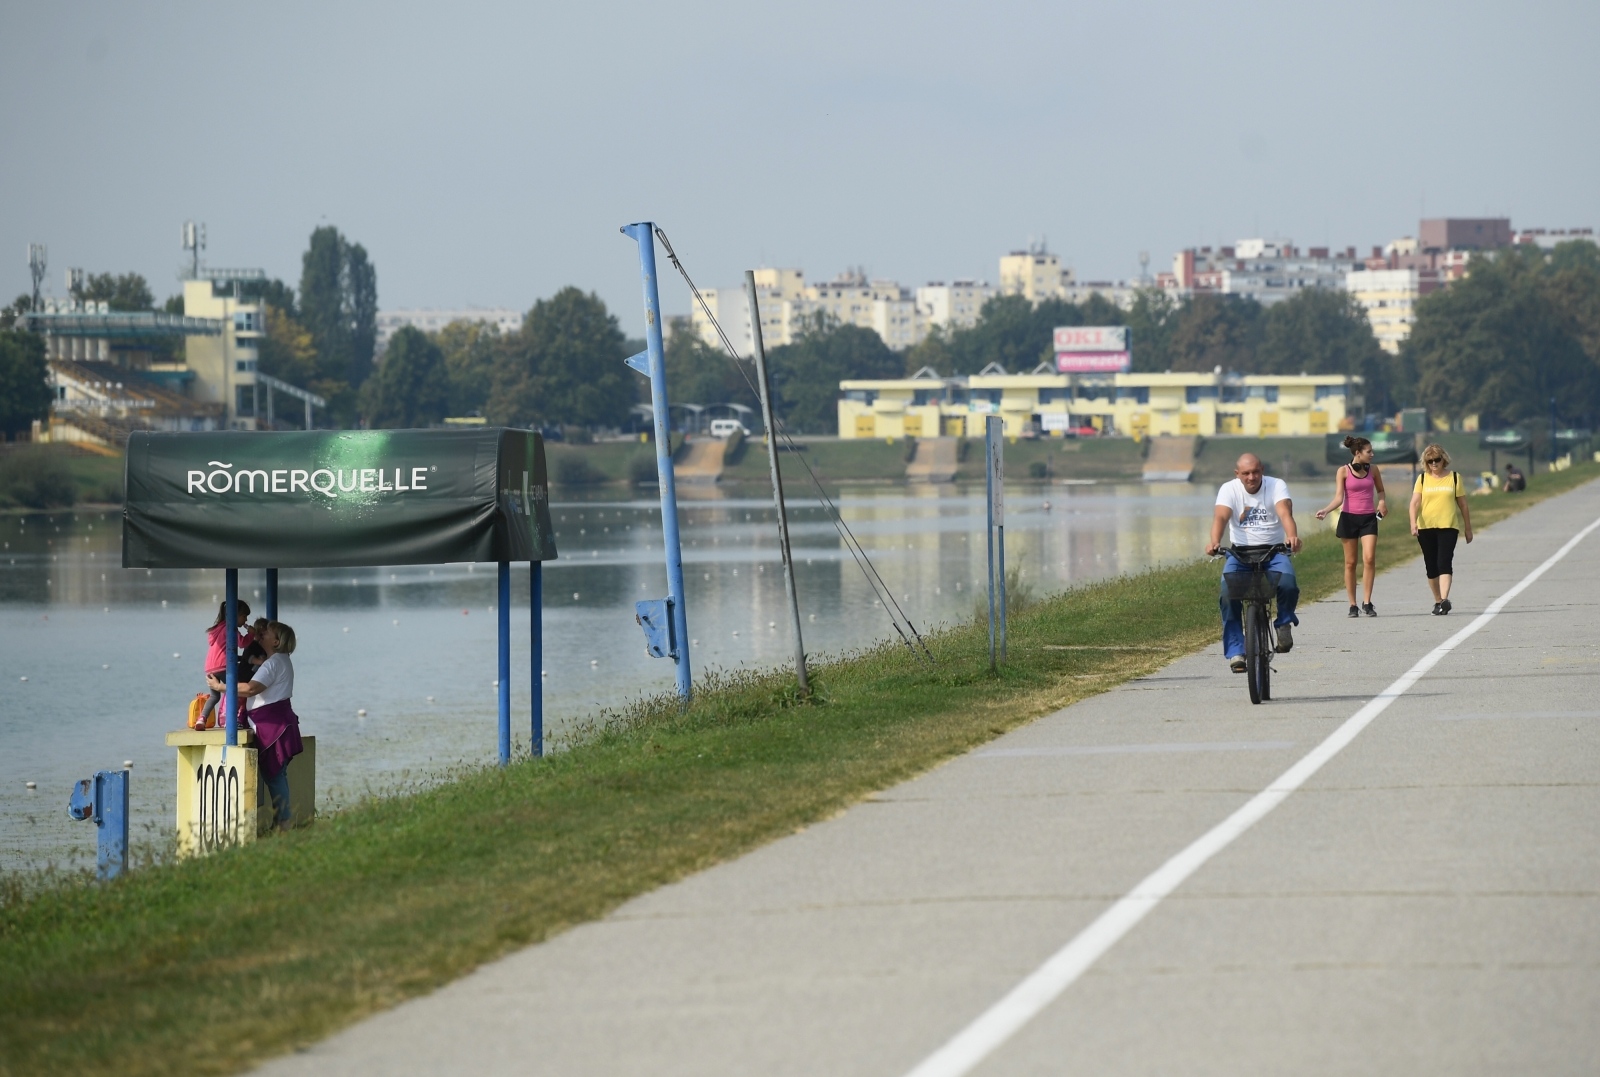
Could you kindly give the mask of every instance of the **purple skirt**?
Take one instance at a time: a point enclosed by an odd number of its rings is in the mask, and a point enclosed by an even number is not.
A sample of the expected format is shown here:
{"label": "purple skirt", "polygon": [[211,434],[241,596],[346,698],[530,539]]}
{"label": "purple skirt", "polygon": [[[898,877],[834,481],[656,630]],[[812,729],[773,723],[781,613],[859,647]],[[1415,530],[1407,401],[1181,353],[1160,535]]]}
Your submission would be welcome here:
{"label": "purple skirt", "polygon": [[264,779],[272,779],[287,766],[291,759],[303,751],[298,718],[292,708],[288,699],[257,707],[249,712],[261,745],[257,763]]}

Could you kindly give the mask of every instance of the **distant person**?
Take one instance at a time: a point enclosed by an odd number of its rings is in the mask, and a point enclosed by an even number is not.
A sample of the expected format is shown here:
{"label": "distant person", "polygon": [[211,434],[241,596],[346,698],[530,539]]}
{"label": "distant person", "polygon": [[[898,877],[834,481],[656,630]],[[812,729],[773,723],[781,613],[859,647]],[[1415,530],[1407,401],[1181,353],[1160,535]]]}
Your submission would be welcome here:
{"label": "distant person", "polygon": [[[1220,550],[1224,526],[1228,528],[1231,545],[1242,553],[1275,545],[1287,545],[1290,551],[1298,553],[1301,547],[1287,484],[1279,479],[1265,476],[1261,460],[1248,452],[1237,460],[1234,479],[1221,485],[1216,499],[1210,539],[1204,553],[1214,557]],[[1225,659],[1236,674],[1246,670],[1241,601],[1229,599],[1226,575],[1251,570],[1230,550],[1225,561],[1219,603],[1223,626],[1223,646]],[[1293,647],[1292,625],[1299,624],[1295,612],[1299,591],[1290,557],[1280,550],[1267,562],[1266,570],[1277,576],[1276,651],[1287,654]]]}
{"label": "distant person", "polygon": [[[1343,444],[1352,454],[1352,462],[1337,471],[1335,499],[1315,514],[1317,519],[1324,519],[1334,509],[1341,510],[1335,533],[1344,547],[1344,577],[1349,605],[1348,617],[1355,618],[1361,613],[1377,616],[1372,601],[1376,563],[1375,555],[1379,522],[1387,513],[1385,491],[1380,471],[1373,463],[1374,452],[1369,439],[1354,435],[1345,437]],[[1356,559],[1359,546],[1364,572],[1364,601],[1359,610],[1356,601]]]}
{"label": "distant person", "polygon": [[[248,701],[250,723],[259,742],[258,764],[274,813],[275,822],[279,830],[288,830],[293,820],[286,769],[290,761],[303,750],[298,717],[290,705],[295,677],[290,657],[297,646],[293,628],[281,622],[269,622],[259,640],[267,656],[249,681],[238,688],[239,695]],[[217,679],[213,678],[213,689],[219,685]]]}
{"label": "distant person", "polygon": [[[207,631],[208,646],[204,671],[208,684],[211,679],[225,680],[228,660],[227,652],[229,631],[224,625],[227,615],[227,604],[225,600],[220,605],[216,619]],[[255,642],[254,633],[244,629],[249,619],[250,606],[240,599],[237,603],[237,624],[232,635],[234,649],[246,648]],[[219,724],[212,718],[223,690],[213,687],[195,729],[207,729]],[[248,672],[244,667],[236,665],[236,670],[239,675]]]}
{"label": "distant person", "polygon": [[1526,479],[1524,473],[1512,463],[1508,463],[1506,467],[1507,474],[1503,492],[1519,492],[1526,490]]}
{"label": "distant person", "polygon": [[1473,539],[1470,514],[1460,474],[1449,470],[1449,456],[1441,446],[1432,443],[1423,450],[1424,472],[1417,478],[1409,508],[1412,534],[1417,538],[1423,554],[1428,581],[1435,600],[1432,613],[1437,616],[1448,615],[1452,608],[1449,596],[1453,579],[1453,555],[1459,534],[1469,545]]}

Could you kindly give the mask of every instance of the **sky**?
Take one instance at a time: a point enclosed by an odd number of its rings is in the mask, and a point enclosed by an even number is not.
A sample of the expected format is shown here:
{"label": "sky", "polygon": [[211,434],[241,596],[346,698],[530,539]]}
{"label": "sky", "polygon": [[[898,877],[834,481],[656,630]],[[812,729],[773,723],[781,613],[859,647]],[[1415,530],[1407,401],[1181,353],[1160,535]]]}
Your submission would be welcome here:
{"label": "sky", "polygon": [[[63,295],[65,268],[145,274],[159,299],[179,291],[181,223],[206,222],[211,266],[262,268],[294,285],[311,229],[329,223],[366,248],[377,269],[380,307],[528,306],[568,284],[598,293],[633,336],[644,326],[636,249],[617,226],[649,218],[662,226],[700,286],[736,286],[755,265],[801,266],[813,281],[855,266],[910,286],[962,277],[996,280],[999,255],[1042,240],[1085,280],[1136,277],[1142,250],[1156,272],[1180,249],[1260,235],[1361,250],[1415,232],[1419,216],[1510,216],[1516,227],[1600,226],[1600,140],[1590,114],[1600,98],[1600,5],[1589,0],[1366,2],[1042,2],[568,3],[132,3],[8,0],[0,19],[0,303],[28,289],[27,243],[49,245],[48,291]],[[686,314],[691,300],[662,260],[662,308]]]}

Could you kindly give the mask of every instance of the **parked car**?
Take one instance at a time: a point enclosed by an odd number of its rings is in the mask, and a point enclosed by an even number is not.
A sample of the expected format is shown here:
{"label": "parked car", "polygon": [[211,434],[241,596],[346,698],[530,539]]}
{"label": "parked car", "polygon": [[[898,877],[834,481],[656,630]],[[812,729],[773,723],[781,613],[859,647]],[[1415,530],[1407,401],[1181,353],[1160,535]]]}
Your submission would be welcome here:
{"label": "parked car", "polygon": [[750,437],[750,432],[738,419],[715,419],[711,421],[709,433],[714,437],[721,439],[726,439],[737,433],[745,437]]}

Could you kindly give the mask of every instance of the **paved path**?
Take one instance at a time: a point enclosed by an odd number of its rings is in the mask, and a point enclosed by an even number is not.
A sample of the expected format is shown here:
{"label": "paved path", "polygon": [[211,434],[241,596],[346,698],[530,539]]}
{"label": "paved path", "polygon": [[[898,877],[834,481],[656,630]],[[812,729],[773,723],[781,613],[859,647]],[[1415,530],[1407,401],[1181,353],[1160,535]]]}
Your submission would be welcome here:
{"label": "paved path", "polygon": [[[1377,619],[1347,620],[1342,596],[1304,609],[1296,652],[1278,661],[1277,700],[1255,708],[1214,647],[1147,678],[1056,713],[797,835],[629,903],[610,917],[514,955],[264,1070],[269,1074],[502,1074],[863,1075],[903,1077],[993,1005],[1155,870],[1260,793],[1399,677],[1600,515],[1597,483],[1493,527],[1459,552],[1455,614],[1434,619],[1419,562],[1379,578]],[[1191,875],[1065,990],[970,1070],[975,1074],[1600,1073],[1600,532],[1587,538],[1410,688],[1297,791]]]}

